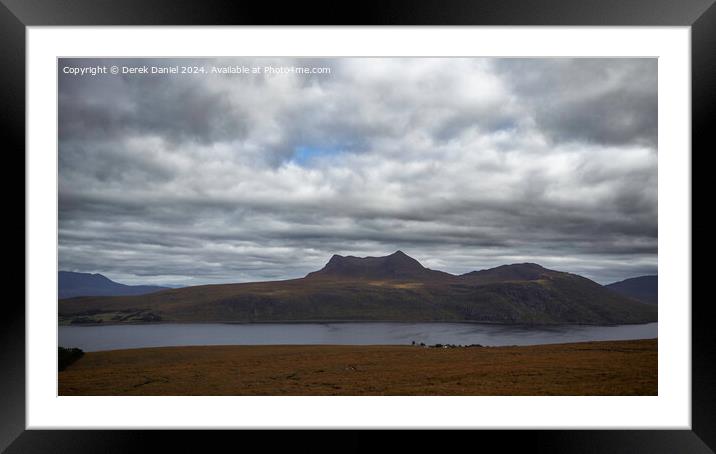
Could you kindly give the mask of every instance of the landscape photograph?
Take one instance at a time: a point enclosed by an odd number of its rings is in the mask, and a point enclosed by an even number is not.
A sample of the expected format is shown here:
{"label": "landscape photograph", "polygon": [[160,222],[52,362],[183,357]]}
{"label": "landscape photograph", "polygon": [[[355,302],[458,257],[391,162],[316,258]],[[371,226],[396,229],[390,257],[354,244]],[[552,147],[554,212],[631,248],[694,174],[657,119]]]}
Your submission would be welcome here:
{"label": "landscape photograph", "polygon": [[585,58],[220,57],[214,58],[59,58],[58,63],[58,395],[383,396],[519,396],[658,395],[658,306],[658,302],[657,65],[656,58]]}

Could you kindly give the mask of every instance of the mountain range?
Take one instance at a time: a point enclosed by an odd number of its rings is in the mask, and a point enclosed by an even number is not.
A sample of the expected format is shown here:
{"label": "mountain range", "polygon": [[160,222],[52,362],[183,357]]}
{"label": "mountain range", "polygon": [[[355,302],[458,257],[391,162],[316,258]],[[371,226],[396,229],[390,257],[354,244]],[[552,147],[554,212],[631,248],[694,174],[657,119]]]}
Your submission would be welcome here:
{"label": "mountain range", "polygon": [[647,303],[654,304],[658,304],[658,276],[654,275],[631,278],[604,286],[622,295]]}
{"label": "mountain range", "polygon": [[168,287],[145,285],[127,285],[115,282],[100,274],[95,274],[64,271],[58,271],[58,294],[60,299],[81,296],[112,296],[141,295],[167,289]]}
{"label": "mountain range", "polygon": [[428,269],[401,251],[382,257],[359,257],[334,255],[323,268],[302,278],[278,281],[194,286],[160,291],[143,295],[78,297],[59,300],[60,324],[95,323],[172,322],[386,321],[430,321],[477,322],[511,324],[609,324],[653,322],[657,320],[657,307],[621,295],[579,275],[547,269],[534,263],[513,264],[459,275]]}

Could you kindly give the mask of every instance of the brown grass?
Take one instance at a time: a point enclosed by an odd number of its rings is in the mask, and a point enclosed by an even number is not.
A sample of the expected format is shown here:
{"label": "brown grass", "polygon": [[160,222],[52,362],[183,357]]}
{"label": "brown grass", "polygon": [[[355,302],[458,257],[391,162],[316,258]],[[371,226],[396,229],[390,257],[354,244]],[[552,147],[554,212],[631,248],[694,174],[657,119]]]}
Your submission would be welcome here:
{"label": "brown grass", "polygon": [[657,371],[657,340],[597,342],[515,347],[479,347],[446,349],[403,346],[223,346],[173,347],[91,352],[59,374],[59,395],[656,395],[658,390]]}

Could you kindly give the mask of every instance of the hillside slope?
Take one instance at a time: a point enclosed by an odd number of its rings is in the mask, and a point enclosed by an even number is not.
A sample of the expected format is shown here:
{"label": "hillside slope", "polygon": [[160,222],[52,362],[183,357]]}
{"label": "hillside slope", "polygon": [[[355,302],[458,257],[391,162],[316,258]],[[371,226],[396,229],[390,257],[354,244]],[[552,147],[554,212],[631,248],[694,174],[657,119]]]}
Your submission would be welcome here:
{"label": "hillside slope", "polygon": [[309,274],[305,278],[282,281],[200,286],[166,290],[142,296],[84,297],[60,300],[60,323],[185,322],[258,322],[281,321],[466,321],[513,324],[549,324],[572,323],[595,324],[639,323],[656,321],[656,307],[623,297],[584,277],[546,269],[534,264],[514,264],[459,276],[426,269],[416,261],[399,251],[391,256],[364,258],[334,256],[322,270]]}
{"label": "hillside slope", "polygon": [[658,304],[658,278],[655,274],[651,276],[644,276],[632,278],[606,285],[605,287],[621,295],[625,296],[647,303],[654,304]]}

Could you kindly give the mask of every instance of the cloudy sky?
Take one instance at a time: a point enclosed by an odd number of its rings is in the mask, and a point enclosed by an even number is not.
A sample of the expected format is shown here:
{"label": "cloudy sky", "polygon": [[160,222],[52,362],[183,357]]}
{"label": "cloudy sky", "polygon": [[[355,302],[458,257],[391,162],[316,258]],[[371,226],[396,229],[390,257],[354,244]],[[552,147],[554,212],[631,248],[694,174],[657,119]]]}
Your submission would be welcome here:
{"label": "cloudy sky", "polygon": [[[59,269],[101,273],[119,282],[181,285],[295,278],[322,267],[332,254],[364,256],[386,255],[400,249],[428,267],[458,274],[508,263],[535,262],[554,269],[578,273],[602,283],[657,272],[657,63],[655,59],[401,59],[342,59],[233,58],[192,60],[60,59],[59,72]],[[206,74],[66,74],[62,68],[195,65],[206,68]],[[211,67],[258,68],[255,74],[211,74]],[[319,75],[280,71],[286,67],[329,68]]]}

